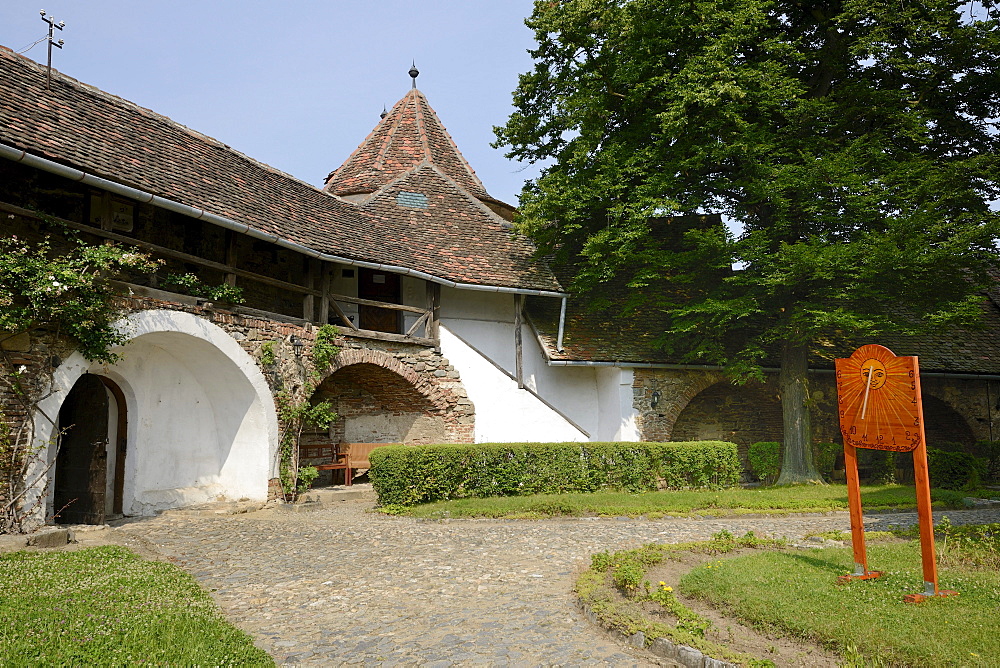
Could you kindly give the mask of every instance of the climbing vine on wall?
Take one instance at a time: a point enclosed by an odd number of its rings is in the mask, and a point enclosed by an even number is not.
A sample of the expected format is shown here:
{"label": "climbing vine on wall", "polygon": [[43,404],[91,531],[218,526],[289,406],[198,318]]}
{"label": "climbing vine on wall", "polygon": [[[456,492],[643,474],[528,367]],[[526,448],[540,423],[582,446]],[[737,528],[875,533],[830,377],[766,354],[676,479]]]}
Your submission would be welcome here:
{"label": "climbing vine on wall", "polygon": [[54,251],[52,236],[47,235],[34,242],[12,236],[0,239],[0,330],[13,336],[38,328],[48,328],[73,339],[81,353],[89,359],[104,362],[114,362],[118,356],[109,349],[126,341],[126,335],[112,326],[122,310],[113,303],[118,293],[106,279],[127,271],[153,272],[157,264],[144,254],[112,244],[88,245],[74,238],[72,232],[66,230],[65,235],[76,242],[66,250]]}
{"label": "climbing vine on wall", "polygon": [[314,370],[312,376],[318,381],[322,371],[326,369],[331,363],[340,350],[334,343],[339,331],[336,327],[327,324],[320,327],[317,332],[313,348],[312,355]]}
{"label": "climbing vine on wall", "polygon": [[160,287],[196,297],[201,297],[224,303],[237,305],[245,302],[243,290],[238,286],[225,284],[215,285],[206,284],[197,275],[190,273],[177,274],[171,272],[160,282]]}
{"label": "climbing vine on wall", "polygon": [[305,398],[297,401],[285,391],[276,396],[279,419],[284,426],[280,443],[280,452],[281,462],[279,476],[282,492],[287,499],[293,498],[307,490],[319,473],[315,467],[299,467],[299,450],[302,432],[307,428],[326,429],[338,417],[329,401],[324,401],[314,404],[310,403],[311,388],[307,385]]}
{"label": "climbing vine on wall", "polygon": [[[302,433],[306,429],[327,429],[338,417],[330,401],[311,402],[311,398],[322,377],[322,373],[332,362],[341,349],[334,344],[339,331],[335,326],[323,325],[317,331],[311,351],[312,368],[307,375],[307,381],[302,389],[301,398],[297,399],[287,392],[281,392],[276,397],[279,419],[283,426],[279,450],[280,457],[279,476],[282,492],[286,498],[293,498],[307,490],[318,475],[317,469],[311,466],[299,467],[299,454]],[[268,353],[273,357],[273,350],[262,350],[262,362]]]}
{"label": "climbing vine on wall", "polygon": [[113,323],[122,315],[122,306],[115,303],[118,294],[108,280],[125,273],[154,271],[158,263],[144,254],[112,244],[85,244],[75,232],[44,216],[39,216],[30,239],[12,235],[0,239],[0,392],[12,398],[20,420],[8,415],[0,404],[0,533],[21,532],[45,497],[44,493],[32,502],[26,502],[26,494],[46,471],[37,466],[45,455],[46,447],[34,445],[31,417],[38,414],[54,423],[55,416],[48,416],[38,410],[38,404],[51,393],[52,358],[36,359],[30,368],[2,345],[12,339],[44,330],[54,335],[68,337],[78,350],[89,360],[111,363],[119,357],[111,348],[126,342],[126,333],[116,328]]}

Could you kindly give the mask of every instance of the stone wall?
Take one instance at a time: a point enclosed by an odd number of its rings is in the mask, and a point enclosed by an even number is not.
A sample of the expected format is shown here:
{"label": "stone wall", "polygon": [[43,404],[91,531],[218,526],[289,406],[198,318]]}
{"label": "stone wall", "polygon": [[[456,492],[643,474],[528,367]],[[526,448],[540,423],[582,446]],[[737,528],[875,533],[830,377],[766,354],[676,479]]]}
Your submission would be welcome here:
{"label": "stone wall", "polygon": [[[458,373],[437,350],[416,344],[394,343],[341,335],[335,343],[342,349],[330,368],[319,373],[325,380],[322,387],[336,395],[338,412],[349,418],[362,418],[368,410],[376,422],[387,414],[398,423],[411,419],[407,438],[394,439],[414,443],[439,442],[473,442],[474,408],[465,391]],[[124,312],[158,310],[187,312],[212,323],[228,333],[259,365],[273,394],[287,393],[297,400],[307,399],[304,392],[311,387],[311,351],[316,331],[312,325],[303,326],[239,314],[191,299],[177,296],[178,301],[146,295],[134,295],[120,300],[119,305]],[[3,344],[3,352],[16,367],[24,367],[22,376],[29,387],[41,393],[51,365],[57,367],[73,350],[68,341],[43,332],[33,332],[10,339]],[[9,423],[16,428],[28,415],[8,385],[0,385],[0,404]],[[344,421],[334,424],[334,437],[343,441]],[[305,344],[296,352],[295,339]],[[359,439],[377,443],[378,438]]]}
{"label": "stone wall", "polygon": [[[755,441],[782,441],[782,418],[776,374],[768,374],[765,381],[734,385],[720,373],[683,370],[636,369],[633,382],[634,408],[639,414],[638,422],[642,440],[725,440],[737,443],[743,450]],[[925,374],[922,383],[928,445],[948,441],[968,444],[978,440],[1000,440],[1000,382],[972,378],[966,379]],[[820,371],[810,375],[810,388],[814,442],[840,442],[834,374]],[[652,406],[654,392],[658,393],[656,407]]]}

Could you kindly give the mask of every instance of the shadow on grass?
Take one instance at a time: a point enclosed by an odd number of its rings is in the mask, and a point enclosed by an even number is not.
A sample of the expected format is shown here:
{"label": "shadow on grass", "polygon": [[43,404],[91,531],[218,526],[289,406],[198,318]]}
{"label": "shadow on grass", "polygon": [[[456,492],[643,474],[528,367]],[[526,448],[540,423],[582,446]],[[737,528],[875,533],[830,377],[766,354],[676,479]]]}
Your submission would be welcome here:
{"label": "shadow on grass", "polygon": [[[809,554],[798,552],[793,553],[787,552],[780,552],[781,556],[785,558],[803,563],[822,572],[828,572],[835,576],[844,575],[845,568],[843,563],[837,562]],[[846,549],[844,548],[835,548],[838,549]]]}

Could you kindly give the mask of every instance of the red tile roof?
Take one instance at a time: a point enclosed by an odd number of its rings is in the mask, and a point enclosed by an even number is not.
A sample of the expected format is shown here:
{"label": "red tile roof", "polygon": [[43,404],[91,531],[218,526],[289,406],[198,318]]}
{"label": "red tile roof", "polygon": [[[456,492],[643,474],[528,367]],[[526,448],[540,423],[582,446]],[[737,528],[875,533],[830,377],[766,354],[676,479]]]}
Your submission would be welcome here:
{"label": "red tile roof", "polygon": [[433,164],[468,192],[478,198],[491,199],[482,183],[463,156],[423,94],[415,88],[408,92],[376,126],[368,136],[342,165],[328,176],[324,189],[328,193],[342,196],[373,193],[393,181],[404,173],[426,162]]}
{"label": "red tile roof", "polygon": [[515,274],[530,285],[559,289],[547,267],[533,258],[533,248],[511,232],[509,224],[464,190],[439,167],[425,162],[384,187],[361,207],[368,219],[372,221],[373,231],[382,238],[384,251],[394,263],[408,258],[420,265],[433,264],[445,270],[476,276],[476,282],[493,285],[506,285],[506,275]]}
{"label": "red tile roof", "polygon": [[[420,248],[405,248],[398,239],[415,237],[408,209],[395,218],[377,207],[368,209],[338,198],[242,154],[224,144],[144,108],[54,71],[51,90],[46,90],[45,68],[0,46],[0,143],[119,183],[222,216],[326,254],[424,272],[445,281],[534,290],[560,290],[558,282],[543,263],[530,260],[534,247],[507,227],[499,218],[481,215],[482,205],[465,196],[460,210],[450,228],[466,236],[468,244],[455,234],[420,234]],[[434,148],[430,155],[443,161],[437,168],[450,176],[453,190],[485,195],[485,190],[456,150],[439,155]],[[426,146],[454,145],[439,123],[425,122]],[[416,108],[425,118],[433,115],[417,91],[403,99],[421,102]],[[435,221],[444,215],[435,204]],[[491,239],[488,249],[481,239]]]}

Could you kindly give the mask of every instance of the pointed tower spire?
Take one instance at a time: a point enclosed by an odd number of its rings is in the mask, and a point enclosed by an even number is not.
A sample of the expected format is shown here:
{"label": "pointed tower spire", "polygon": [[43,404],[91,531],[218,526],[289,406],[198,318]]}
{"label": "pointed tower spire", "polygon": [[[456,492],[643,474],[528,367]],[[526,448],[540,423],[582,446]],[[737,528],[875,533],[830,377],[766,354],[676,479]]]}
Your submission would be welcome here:
{"label": "pointed tower spire", "polygon": [[[481,200],[494,200],[466,161],[421,91],[413,88],[387,112],[372,132],[344,163],[327,177],[324,191],[335,195],[360,199],[377,191],[406,172],[425,164],[431,164],[458,184],[469,194]],[[409,72],[414,79],[418,73],[415,67]]]}
{"label": "pointed tower spire", "polygon": [[384,119],[388,114],[388,113],[384,104],[383,109],[380,115],[380,119]]}

